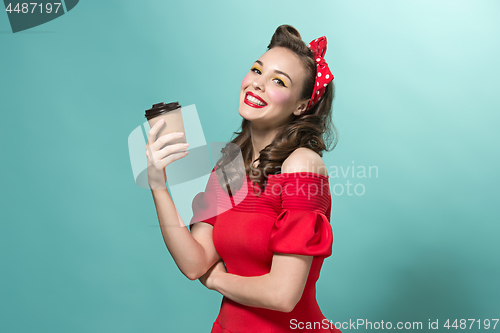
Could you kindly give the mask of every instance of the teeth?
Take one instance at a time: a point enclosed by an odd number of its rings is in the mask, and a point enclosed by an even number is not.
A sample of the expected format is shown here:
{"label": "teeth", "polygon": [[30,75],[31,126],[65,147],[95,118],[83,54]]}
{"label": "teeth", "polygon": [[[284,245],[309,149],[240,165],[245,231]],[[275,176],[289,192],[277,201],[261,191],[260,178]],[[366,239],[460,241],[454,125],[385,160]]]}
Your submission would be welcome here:
{"label": "teeth", "polygon": [[248,100],[253,103],[261,106],[264,106],[265,104],[261,102],[261,101],[254,97],[247,94],[247,100]]}

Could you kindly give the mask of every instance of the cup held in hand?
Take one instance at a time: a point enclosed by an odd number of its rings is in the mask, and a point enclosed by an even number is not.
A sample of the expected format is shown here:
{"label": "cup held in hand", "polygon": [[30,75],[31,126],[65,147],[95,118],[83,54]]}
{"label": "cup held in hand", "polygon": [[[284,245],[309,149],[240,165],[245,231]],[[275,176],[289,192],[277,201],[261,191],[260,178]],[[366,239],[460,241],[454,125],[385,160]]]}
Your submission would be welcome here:
{"label": "cup held in hand", "polygon": [[[146,110],[145,116],[151,128],[162,118],[164,122],[157,134],[157,139],[166,134],[169,134],[175,132],[183,132],[184,134],[181,138],[178,137],[167,143],[160,148],[161,149],[168,145],[180,143],[187,143],[182,115],[181,107],[178,102],[174,102],[166,104],[163,102],[153,105],[151,109]],[[175,153],[187,152],[187,149],[183,149]]]}

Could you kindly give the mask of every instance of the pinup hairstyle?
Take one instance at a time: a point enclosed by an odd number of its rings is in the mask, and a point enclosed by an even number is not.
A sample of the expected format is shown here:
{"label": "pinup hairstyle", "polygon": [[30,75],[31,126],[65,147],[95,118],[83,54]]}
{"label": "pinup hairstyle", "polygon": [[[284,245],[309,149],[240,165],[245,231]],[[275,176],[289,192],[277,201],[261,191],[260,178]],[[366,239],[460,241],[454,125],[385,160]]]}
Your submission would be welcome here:
{"label": "pinup hairstyle", "polygon": [[[285,159],[295,150],[300,147],[308,147],[323,157],[323,151],[329,151],[334,149],[337,143],[338,134],[332,120],[332,104],[334,96],[334,85],[332,80],[328,85],[322,98],[309,110],[300,115],[295,117],[292,121],[282,126],[272,142],[260,151],[260,157],[252,162],[253,150],[250,133],[251,122],[243,118],[240,132],[234,132],[232,141],[222,149],[222,155],[216,164],[223,169],[224,177],[218,177],[219,183],[231,195],[230,188],[239,189],[243,181],[242,177],[249,175],[254,185],[258,184],[261,191],[265,191],[265,186],[267,182],[267,175],[281,173],[281,166]],[[301,94],[301,99],[310,99],[313,92],[316,74],[316,65],[313,54],[296,29],[289,25],[281,25],[276,30],[267,48],[269,50],[277,46],[287,48],[296,54],[302,62],[307,73]],[[230,144],[237,145],[242,152],[246,175],[238,174],[236,168],[228,165],[235,157],[235,152],[230,152],[227,148]],[[259,163],[257,167],[252,166],[258,159]]]}

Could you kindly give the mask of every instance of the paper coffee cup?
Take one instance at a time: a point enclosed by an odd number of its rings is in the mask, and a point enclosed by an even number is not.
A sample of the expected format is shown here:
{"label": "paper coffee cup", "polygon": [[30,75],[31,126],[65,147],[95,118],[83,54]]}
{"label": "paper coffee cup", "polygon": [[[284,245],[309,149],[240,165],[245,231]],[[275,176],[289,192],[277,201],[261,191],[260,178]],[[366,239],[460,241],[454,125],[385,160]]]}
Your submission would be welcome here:
{"label": "paper coffee cup", "polygon": [[[162,102],[153,105],[151,109],[146,110],[145,116],[151,128],[161,119],[164,119],[164,123],[157,134],[156,140],[162,136],[174,132],[183,132],[184,136],[175,139],[167,143],[160,148],[161,149],[169,145],[180,143],[187,143],[187,142],[182,115],[182,109],[178,102],[174,102],[166,104]],[[184,149],[177,152],[188,151]]]}

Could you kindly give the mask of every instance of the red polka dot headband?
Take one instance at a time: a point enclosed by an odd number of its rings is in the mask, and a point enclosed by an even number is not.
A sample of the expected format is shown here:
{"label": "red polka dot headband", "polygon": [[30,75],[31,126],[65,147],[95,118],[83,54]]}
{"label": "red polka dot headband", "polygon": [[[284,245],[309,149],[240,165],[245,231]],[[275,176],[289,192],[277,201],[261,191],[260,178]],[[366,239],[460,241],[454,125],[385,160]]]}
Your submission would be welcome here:
{"label": "red polka dot headband", "polygon": [[306,109],[306,111],[310,110],[321,98],[324,94],[327,86],[334,78],[324,58],[326,50],[327,43],[326,36],[322,36],[314,40],[309,43],[309,47],[313,53],[317,68],[315,81],[312,96]]}

